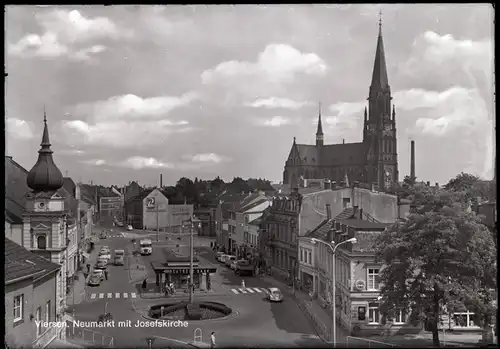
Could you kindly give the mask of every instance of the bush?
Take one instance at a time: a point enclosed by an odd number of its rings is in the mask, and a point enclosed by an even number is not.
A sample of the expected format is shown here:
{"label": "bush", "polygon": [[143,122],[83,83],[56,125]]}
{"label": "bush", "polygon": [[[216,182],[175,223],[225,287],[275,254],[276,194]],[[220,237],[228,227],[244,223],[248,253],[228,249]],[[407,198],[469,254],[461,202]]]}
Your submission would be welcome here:
{"label": "bush", "polygon": [[203,302],[202,305],[207,308],[215,311],[220,312],[226,315],[230,315],[232,313],[232,309],[228,307],[223,304],[215,302]]}
{"label": "bush", "polygon": [[188,304],[185,302],[179,302],[181,303],[169,304],[163,304],[155,305],[151,306],[150,310],[149,311],[149,316],[153,318],[160,318],[161,316],[161,308],[164,307],[163,312],[163,314],[168,314],[176,311],[186,306]]}
{"label": "bush", "polygon": [[187,305],[187,315],[189,320],[200,320],[202,317],[202,313],[199,304],[191,304]]}

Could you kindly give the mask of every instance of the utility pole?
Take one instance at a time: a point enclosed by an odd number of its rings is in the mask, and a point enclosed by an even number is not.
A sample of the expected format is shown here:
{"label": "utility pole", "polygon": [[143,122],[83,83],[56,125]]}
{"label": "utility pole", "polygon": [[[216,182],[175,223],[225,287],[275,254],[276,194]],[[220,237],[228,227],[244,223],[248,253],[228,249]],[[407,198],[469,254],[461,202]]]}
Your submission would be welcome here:
{"label": "utility pole", "polygon": [[156,204],[156,222],[157,238],[157,242],[159,242],[159,205],[157,201]]}

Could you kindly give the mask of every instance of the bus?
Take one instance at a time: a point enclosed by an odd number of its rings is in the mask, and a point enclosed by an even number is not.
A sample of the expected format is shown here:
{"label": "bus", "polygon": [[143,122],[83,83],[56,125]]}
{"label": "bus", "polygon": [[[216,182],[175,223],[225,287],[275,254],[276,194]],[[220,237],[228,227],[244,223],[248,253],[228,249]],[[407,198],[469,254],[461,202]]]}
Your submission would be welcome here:
{"label": "bus", "polygon": [[144,240],[140,240],[140,251],[141,255],[151,255],[152,253],[152,241],[149,239],[142,239]]}

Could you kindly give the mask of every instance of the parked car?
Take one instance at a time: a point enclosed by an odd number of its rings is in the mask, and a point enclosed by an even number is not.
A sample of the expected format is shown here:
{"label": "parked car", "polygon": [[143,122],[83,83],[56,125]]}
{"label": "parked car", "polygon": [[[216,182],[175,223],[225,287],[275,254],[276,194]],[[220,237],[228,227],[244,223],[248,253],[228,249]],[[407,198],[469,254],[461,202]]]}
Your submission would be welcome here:
{"label": "parked car", "polygon": [[224,262],[227,267],[230,267],[232,262],[235,261],[236,261],[237,257],[235,256],[230,255],[226,257],[225,262]]}
{"label": "parked car", "polygon": [[102,280],[99,275],[95,274],[91,274],[89,278],[88,283],[89,286],[99,286]]}
{"label": "parked car", "polygon": [[273,287],[268,289],[268,298],[270,302],[282,302],[283,300],[283,295],[281,291],[277,288]]}
{"label": "parked car", "polygon": [[110,252],[106,250],[101,250],[99,253],[99,257],[97,258],[106,258],[108,261],[111,257]]}
{"label": "parked car", "polygon": [[215,257],[217,261],[220,261],[220,257],[224,255],[224,253],[222,252],[217,252],[216,255],[216,257]]}
{"label": "parked car", "polygon": [[96,262],[95,269],[106,269],[108,263],[107,260],[103,259],[100,259]]}
{"label": "parked car", "polygon": [[132,231],[133,229],[132,225],[128,225],[127,228],[128,231]]}
{"label": "parked car", "polygon": [[224,254],[219,257],[219,262],[221,263],[225,263],[226,258],[230,256],[226,254]]}
{"label": "parked car", "polygon": [[235,260],[231,262],[229,267],[233,270],[236,270],[236,267],[238,262],[239,261]]}
{"label": "parked car", "polygon": [[123,227],[123,223],[121,222],[119,222],[115,224],[119,227]]}
{"label": "parked car", "polygon": [[99,236],[100,239],[106,239],[107,237],[106,233],[102,232],[101,232]]}
{"label": "parked car", "polygon": [[114,253],[114,265],[118,266],[119,264],[120,266],[124,265],[124,255],[125,251],[123,250],[115,250]]}
{"label": "parked car", "polygon": [[234,269],[236,274],[240,275],[244,275],[245,274],[253,276],[255,272],[255,267],[247,260],[243,260],[236,261],[236,265]]}
{"label": "parked car", "polygon": [[95,269],[91,272],[93,273],[89,276],[98,276],[101,280],[101,281],[105,279],[104,270],[102,269]]}

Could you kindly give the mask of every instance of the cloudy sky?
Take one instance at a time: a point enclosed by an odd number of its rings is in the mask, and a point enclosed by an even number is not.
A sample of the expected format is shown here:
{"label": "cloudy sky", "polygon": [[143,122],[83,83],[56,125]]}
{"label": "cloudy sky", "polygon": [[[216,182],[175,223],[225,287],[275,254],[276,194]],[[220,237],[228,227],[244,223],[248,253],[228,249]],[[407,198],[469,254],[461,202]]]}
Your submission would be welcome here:
{"label": "cloudy sky", "polygon": [[378,29],[378,12],[382,7],[384,40],[390,83],[397,112],[399,168],[401,178],[409,173],[409,142],[416,140],[417,175],[419,179],[443,183],[461,171],[492,178],[494,153],[493,60],[493,14],[491,5],[409,5],[303,5],[242,6],[111,6],[59,7],[37,6],[9,7],[6,12],[6,68],[8,73],[6,99],[7,153],[29,170],[36,161],[43,125],[43,111],[45,103],[55,161],[62,171],[77,180],[122,184],[134,179],[146,184],[156,184],[159,173],[163,173],[164,183],[170,183],[182,176],[207,178],[258,177],[279,181],[294,135],[300,143],[314,143],[319,101],[323,107],[325,143],[361,142],[363,113],[371,77]]}

